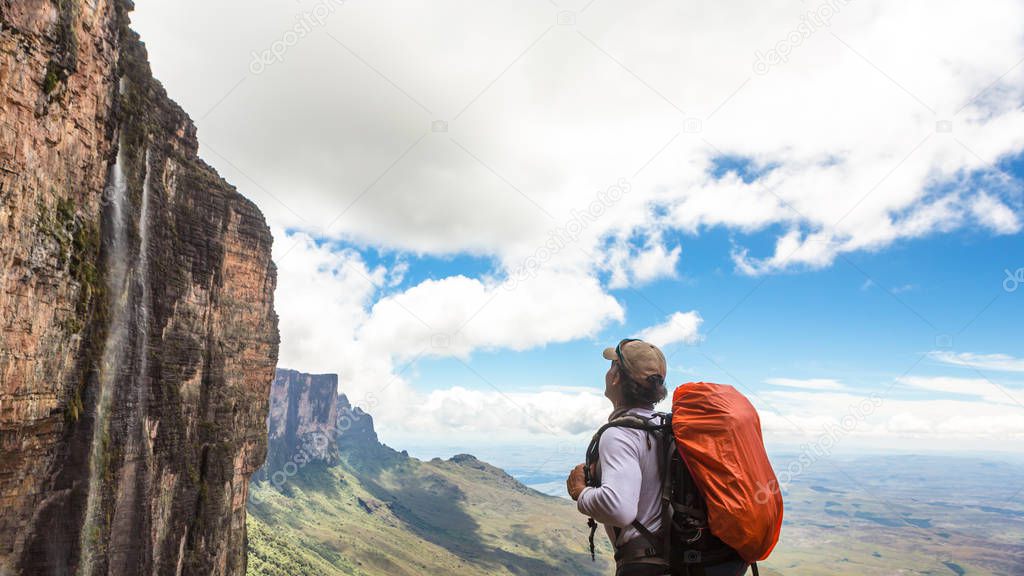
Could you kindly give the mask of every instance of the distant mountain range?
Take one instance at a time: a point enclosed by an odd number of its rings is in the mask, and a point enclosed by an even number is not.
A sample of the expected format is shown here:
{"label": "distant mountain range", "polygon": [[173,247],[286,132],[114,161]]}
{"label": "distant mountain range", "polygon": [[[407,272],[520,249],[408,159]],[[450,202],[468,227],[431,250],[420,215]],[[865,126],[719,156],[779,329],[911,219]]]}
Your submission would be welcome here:
{"label": "distant mountain range", "polygon": [[371,417],[337,393],[337,377],[278,370],[271,392],[268,463],[253,480],[248,508],[249,575],[404,575],[441,574],[464,575],[495,574],[527,576],[609,574],[611,551],[600,537],[597,562],[590,561],[585,520],[569,501],[532,490],[501,470],[466,454],[423,462],[379,443]]}

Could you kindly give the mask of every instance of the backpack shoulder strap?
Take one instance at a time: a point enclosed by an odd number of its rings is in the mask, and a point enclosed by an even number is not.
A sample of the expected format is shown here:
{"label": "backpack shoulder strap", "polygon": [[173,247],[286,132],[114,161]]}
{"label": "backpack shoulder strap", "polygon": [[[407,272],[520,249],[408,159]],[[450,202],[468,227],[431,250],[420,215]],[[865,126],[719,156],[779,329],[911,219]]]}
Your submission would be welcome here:
{"label": "backpack shoulder strap", "polygon": [[[592,465],[599,461],[600,438],[604,432],[610,428],[627,428],[639,430],[649,433],[663,434],[671,431],[671,414],[655,412],[650,416],[645,416],[626,413],[614,418],[600,427],[593,437],[587,450],[584,472],[586,485],[594,487],[599,486],[599,478],[595,477],[591,472]],[[652,555],[662,556],[667,550],[667,546],[659,546],[659,538],[637,520],[631,524],[649,544]],[[592,560],[594,556],[594,535],[598,524],[590,517],[587,522],[591,529],[589,538]],[[667,524],[663,523],[666,533],[670,532],[667,528]],[[615,532],[617,538],[621,531],[617,530]],[[668,545],[667,537],[663,544]]]}
{"label": "backpack shoulder strap", "polygon": [[650,432],[663,432],[671,429],[671,415],[656,412],[649,417],[640,415],[627,413],[614,418],[607,423],[601,426],[593,436],[587,451],[585,472],[588,486],[593,486],[592,481],[596,482],[596,478],[589,478],[589,471],[590,465],[597,462],[599,458],[599,448],[601,435],[609,428],[627,428]]}

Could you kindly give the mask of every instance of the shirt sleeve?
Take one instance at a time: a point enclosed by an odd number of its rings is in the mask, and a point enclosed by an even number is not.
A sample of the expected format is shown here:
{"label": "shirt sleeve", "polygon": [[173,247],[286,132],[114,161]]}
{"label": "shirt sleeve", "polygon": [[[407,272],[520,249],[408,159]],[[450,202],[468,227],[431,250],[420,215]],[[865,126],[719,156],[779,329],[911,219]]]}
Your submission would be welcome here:
{"label": "shirt sleeve", "polygon": [[577,502],[578,510],[603,524],[621,527],[629,526],[637,517],[642,476],[639,450],[634,436],[624,429],[618,428],[610,428],[603,433],[600,441],[599,454],[601,482],[601,487],[588,487],[580,495]]}

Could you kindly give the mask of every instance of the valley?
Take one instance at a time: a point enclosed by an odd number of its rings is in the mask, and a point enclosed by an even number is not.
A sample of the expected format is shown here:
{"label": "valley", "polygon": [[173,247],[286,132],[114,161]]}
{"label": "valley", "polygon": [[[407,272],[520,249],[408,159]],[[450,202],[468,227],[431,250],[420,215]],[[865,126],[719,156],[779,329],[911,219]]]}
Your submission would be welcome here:
{"label": "valley", "polygon": [[[599,532],[597,563],[588,558],[585,521],[565,495],[564,475],[581,458],[585,441],[547,445],[424,445],[410,441],[414,457],[380,443],[370,415],[350,405],[344,396],[333,396],[338,381],[332,375],[312,376],[280,369],[272,391],[268,464],[253,481],[249,506],[249,576],[288,574],[574,574],[612,574],[610,547]],[[1018,576],[1024,573],[1024,463],[997,456],[881,455],[835,455],[805,464],[800,453],[775,450],[771,458],[785,489],[786,517],[780,542],[769,560],[760,563],[762,575],[833,576]],[[480,458],[461,453],[459,449],[475,452]]]}
{"label": "valley", "polygon": [[485,574],[535,576],[560,574],[601,575],[612,571],[608,543],[598,534],[597,562],[590,559],[586,521],[570,501],[536,492],[500,469],[464,453],[447,459],[420,460],[381,444],[373,430],[372,417],[349,405],[344,396],[330,396],[337,384],[333,375],[311,375],[279,370],[271,394],[270,451],[267,465],[252,483],[248,505],[249,575],[352,575]]}

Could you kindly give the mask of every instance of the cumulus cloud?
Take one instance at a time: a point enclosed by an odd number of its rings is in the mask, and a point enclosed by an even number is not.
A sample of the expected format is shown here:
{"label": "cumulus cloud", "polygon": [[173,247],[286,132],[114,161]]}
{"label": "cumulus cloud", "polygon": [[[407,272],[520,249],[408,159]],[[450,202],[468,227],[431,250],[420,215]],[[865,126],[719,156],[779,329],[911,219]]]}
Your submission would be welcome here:
{"label": "cumulus cloud", "polygon": [[[983,11],[951,0],[910,11],[884,0],[851,3],[768,72],[757,69],[755,55],[778,44],[798,23],[797,14],[774,2],[717,3],[695,12],[668,1],[646,3],[640,10],[613,2],[594,4],[571,25],[557,25],[554,7],[503,2],[469,8],[458,3],[344,4],[255,76],[250,70],[254,55],[275,45],[311,4],[188,1],[141,5],[134,19],[147,40],[158,75],[198,119],[204,155],[268,213],[274,224],[365,244],[421,253],[477,253],[497,258],[542,243],[547,232],[590,204],[595,192],[626,176],[633,191],[591,226],[561,265],[602,266],[607,260],[602,238],[631,238],[633,263],[612,276],[615,284],[648,281],[675,267],[678,247],[644,242],[665,232],[697,233],[712,226],[748,232],[779,228],[774,254],[753,254],[739,237],[735,257],[740,272],[763,275],[794,267],[824,268],[843,252],[877,250],[896,242],[976,224],[998,235],[1020,231],[1019,201],[1006,189],[973,190],[969,174],[995,174],[995,160],[1024,150],[1024,70],[1010,56],[1024,47],[1014,23],[1024,19],[1024,5],[1012,0],[996,0]],[[721,158],[743,158],[758,171],[715,173]],[[248,16],[227,38],[216,23],[234,19],[240,10]],[[743,15],[744,34],[732,33],[739,13]],[[314,76],[316,88],[297,90]]]}
{"label": "cumulus cloud", "polygon": [[[666,0],[636,6],[614,1],[595,3],[563,26],[550,3],[346,2],[300,36],[286,36],[313,1],[141,2],[133,19],[146,41],[156,74],[197,121],[203,156],[265,212],[275,231],[275,257],[281,269],[277,301],[282,323],[282,365],[338,373],[352,390],[388,389],[397,417],[407,412],[407,363],[419,354],[465,358],[476,349],[523,349],[584,338],[625,317],[609,290],[676,276],[688,241],[714,227],[730,232],[736,271],[750,276],[830,266],[844,253],[882,250],[891,244],[972,226],[993,234],[1020,233],[1020,195],[1014,182],[978,189],[998,160],[1024,151],[1024,67],[1014,66],[1024,44],[1017,25],[1024,19],[1024,3],[994,0],[985,9],[952,0],[930,2],[920,11],[882,0],[852,2],[770,71],[758,70],[756,55],[784,41],[805,9],[792,3],[743,1],[705,4],[699,10]],[[494,261],[494,270],[476,277],[453,275],[406,285],[407,267],[369,265],[359,253],[365,247],[412,259],[422,255],[474,255]],[[698,338],[699,314],[676,313],[647,336],[667,342]],[[502,286],[526,262],[541,262],[513,289]],[[754,170],[717,171],[723,158],[743,159]],[[984,357],[987,367],[1020,368],[1018,359]],[[441,392],[430,403],[441,413],[455,401]],[[268,65],[252,66],[267,49],[279,52]],[[767,251],[753,245],[750,234],[773,239]],[[624,179],[623,194],[601,194]],[[894,428],[919,426],[903,417]]]}
{"label": "cumulus cloud", "polygon": [[830,265],[839,251],[833,238],[827,233],[804,234],[798,230],[793,230],[777,240],[774,253],[771,257],[761,259],[751,258],[747,249],[736,250],[732,256],[738,271],[747,275],[759,275],[784,270],[799,264],[812,269],[819,269]]}
{"label": "cumulus cloud", "polygon": [[[606,402],[597,392],[549,391],[537,396],[455,388],[422,395],[411,386],[415,361],[425,357],[455,357],[466,360],[475,349],[500,349],[519,350],[591,336],[610,323],[623,321],[624,311],[617,301],[603,291],[596,278],[542,270],[534,277],[511,283],[456,276],[424,280],[406,288],[396,287],[396,278],[406,273],[403,261],[391,267],[368,265],[358,252],[318,241],[305,233],[275,230],[275,258],[280,265],[276,301],[282,337],[279,365],[305,371],[338,373],[345,391],[355,403],[371,409],[383,425],[407,429],[481,426],[494,431],[508,425],[511,432],[574,434],[581,424],[599,422]],[[465,407],[464,424],[451,415]],[[419,416],[415,422],[409,418],[411,404]],[[504,415],[480,419],[481,413]]]}
{"label": "cumulus cloud", "polygon": [[1021,231],[1021,223],[1018,215],[1000,200],[985,192],[980,192],[973,199],[970,206],[971,212],[982,225],[994,232],[1000,234],[1014,234]]}
{"label": "cumulus cloud", "polygon": [[704,318],[696,311],[675,312],[663,323],[649,327],[640,332],[639,337],[660,347],[664,347],[674,343],[681,342],[688,344],[693,344],[698,342],[702,339],[699,330]]}
{"label": "cumulus cloud", "polygon": [[608,284],[610,288],[621,288],[645,284],[660,278],[675,278],[682,247],[676,246],[670,249],[657,239],[652,239],[642,246],[635,246],[627,241],[622,241],[608,249],[611,276]]}
{"label": "cumulus cloud", "polygon": [[[991,448],[993,441],[1010,442],[1024,440],[1024,421],[1019,417],[1020,406],[991,394],[981,384],[925,379],[902,382],[910,388],[912,383],[930,390],[947,387],[966,397],[950,399],[911,399],[887,392],[875,394],[854,392],[848,388],[835,389],[832,379],[808,379],[796,383],[817,382],[817,388],[801,389],[778,384],[782,389],[766,390],[740,388],[758,410],[766,441],[772,446],[803,445],[828,437],[830,449],[871,447],[891,449],[896,447],[933,446],[939,441],[946,448]],[[497,436],[529,433],[554,439],[571,436],[585,437],[607,418],[609,405],[596,389],[548,389],[507,394],[491,390],[474,390],[457,387],[432,392],[423,406],[415,411],[415,427],[439,436],[464,437],[466,432],[483,432]],[[667,402],[657,408],[663,410],[671,409]]]}
{"label": "cumulus cloud", "polygon": [[280,320],[281,341],[280,356],[281,365],[316,372],[339,370],[344,366],[351,366],[358,356],[352,354],[356,330],[369,319],[368,308],[375,299],[380,285],[386,280],[387,272],[383,267],[369,267],[355,250],[339,250],[327,244],[319,244],[309,235],[302,233],[287,234],[281,230],[273,230],[277,240],[274,245],[274,258],[278,265],[278,280],[275,304]]}
{"label": "cumulus cloud", "polygon": [[505,393],[492,390],[475,390],[456,386],[448,389],[433,391],[427,395],[422,405],[411,417],[411,428],[438,435],[473,433],[535,435],[561,437],[593,432],[608,416],[611,406],[599,390],[543,390],[531,392],[513,392]]}
{"label": "cumulus cloud", "polygon": [[459,275],[436,280],[427,280],[396,294],[387,296],[374,303],[368,321],[358,329],[358,339],[368,345],[391,351],[398,357],[407,358],[419,355],[467,357],[475,348],[523,350],[550,343],[563,342],[594,335],[611,322],[622,322],[625,312],[616,300],[604,292],[594,277],[563,272],[543,271],[534,277],[513,284],[483,281]]}

